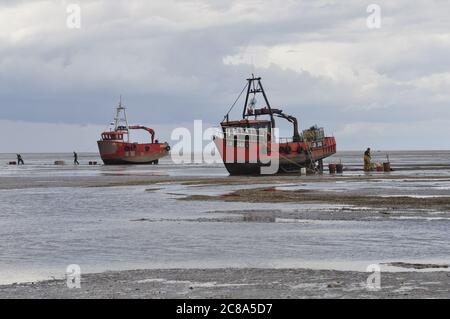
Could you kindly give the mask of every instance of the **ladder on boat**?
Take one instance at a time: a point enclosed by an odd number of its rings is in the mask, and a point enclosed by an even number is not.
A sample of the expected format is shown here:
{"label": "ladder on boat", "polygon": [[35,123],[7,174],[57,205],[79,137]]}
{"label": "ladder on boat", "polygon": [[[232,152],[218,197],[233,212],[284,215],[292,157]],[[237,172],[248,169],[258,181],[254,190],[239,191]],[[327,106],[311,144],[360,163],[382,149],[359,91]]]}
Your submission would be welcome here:
{"label": "ladder on boat", "polygon": [[323,173],[323,162],[324,161],[320,160],[317,161],[319,165],[317,167],[315,164],[316,161],[315,161],[312,153],[310,144],[306,143],[307,145],[306,152],[307,150],[307,155],[309,159],[307,162],[309,164],[307,168],[309,168],[312,172],[317,173]]}

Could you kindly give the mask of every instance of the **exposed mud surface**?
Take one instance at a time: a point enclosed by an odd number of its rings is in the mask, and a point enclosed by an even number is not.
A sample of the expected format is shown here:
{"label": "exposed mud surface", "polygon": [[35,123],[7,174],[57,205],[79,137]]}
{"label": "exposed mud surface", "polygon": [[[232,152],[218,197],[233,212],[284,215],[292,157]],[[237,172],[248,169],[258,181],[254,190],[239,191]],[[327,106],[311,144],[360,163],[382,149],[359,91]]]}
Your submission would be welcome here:
{"label": "exposed mud surface", "polygon": [[107,174],[99,176],[53,176],[41,177],[19,176],[15,177],[5,176],[1,176],[2,182],[0,185],[0,189],[18,189],[48,187],[106,187],[123,186],[152,185],[162,183],[177,183],[188,186],[207,185],[232,185],[255,184],[279,184],[290,183],[313,182],[339,181],[343,182],[348,181],[400,180],[408,179],[423,180],[431,180],[450,181],[449,176],[414,176],[401,174],[397,175],[387,173],[385,174],[364,174],[347,176],[343,175],[328,175],[330,174],[303,176],[296,175],[252,176],[222,176],[204,177],[182,176],[167,176],[155,175],[151,176],[127,174]]}
{"label": "exposed mud surface", "polygon": [[387,263],[387,265],[397,267],[411,269],[445,269],[449,268],[449,264],[425,264],[415,263],[395,262],[390,262],[392,263]]}
{"label": "exposed mud surface", "polygon": [[81,288],[68,289],[65,280],[55,280],[32,283],[0,286],[0,298],[270,298],[450,298],[450,272],[415,272],[381,273],[381,290],[369,290],[366,284],[369,273],[344,271],[300,269],[261,269],[255,268],[233,269],[226,269],[182,269],[140,270],[98,273],[83,275],[81,281]]}
{"label": "exposed mud surface", "polygon": [[190,195],[180,200],[209,200],[237,202],[278,203],[282,202],[309,203],[329,203],[345,205],[354,205],[361,206],[380,207],[394,209],[404,208],[417,209],[430,209],[442,211],[450,211],[450,197],[441,197],[417,198],[406,196],[386,197],[357,195],[350,193],[338,193],[322,191],[300,190],[295,190],[291,191],[285,190],[278,190],[272,187],[267,188],[243,189],[219,196],[197,195]]}

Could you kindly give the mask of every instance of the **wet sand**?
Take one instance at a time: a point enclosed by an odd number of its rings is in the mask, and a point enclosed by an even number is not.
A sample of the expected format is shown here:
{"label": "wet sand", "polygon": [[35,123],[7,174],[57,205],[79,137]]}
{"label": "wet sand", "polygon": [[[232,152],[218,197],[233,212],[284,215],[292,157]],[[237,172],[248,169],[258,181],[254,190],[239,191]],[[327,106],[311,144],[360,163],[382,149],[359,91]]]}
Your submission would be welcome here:
{"label": "wet sand", "polygon": [[67,288],[66,280],[54,280],[32,283],[0,286],[0,298],[163,298],[302,298],[450,298],[450,273],[441,271],[431,272],[391,272],[381,273],[381,290],[370,290],[366,284],[369,273],[344,271],[299,269],[260,269],[256,268],[238,269],[175,269],[141,270],[110,272],[83,275],[81,281],[81,288]]}

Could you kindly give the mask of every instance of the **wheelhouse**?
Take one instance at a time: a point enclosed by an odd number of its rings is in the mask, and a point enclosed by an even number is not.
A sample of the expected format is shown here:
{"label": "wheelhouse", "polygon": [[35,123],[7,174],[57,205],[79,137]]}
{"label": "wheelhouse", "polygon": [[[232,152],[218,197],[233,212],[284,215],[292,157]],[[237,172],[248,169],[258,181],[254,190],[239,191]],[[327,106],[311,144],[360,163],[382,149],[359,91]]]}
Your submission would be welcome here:
{"label": "wheelhouse", "polygon": [[272,139],[271,134],[271,121],[265,120],[252,120],[244,119],[246,120],[222,122],[222,126],[223,134],[226,146],[231,147],[242,147],[249,148],[251,144],[254,145],[259,145],[262,153],[266,153],[265,150],[270,148],[270,143]]}
{"label": "wheelhouse", "polygon": [[111,131],[109,132],[103,132],[101,135],[102,140],[107,141],[123,141],[124,139],[124,135],[129,133],[125,132],[115,131]]}

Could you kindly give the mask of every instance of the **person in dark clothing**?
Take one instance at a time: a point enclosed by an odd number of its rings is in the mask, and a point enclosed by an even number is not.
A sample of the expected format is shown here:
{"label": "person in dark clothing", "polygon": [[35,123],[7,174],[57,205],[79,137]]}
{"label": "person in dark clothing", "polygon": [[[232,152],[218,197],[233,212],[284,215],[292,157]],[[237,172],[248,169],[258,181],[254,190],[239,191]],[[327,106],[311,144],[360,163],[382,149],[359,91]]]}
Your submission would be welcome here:
{"label": "person in dark clothing", "polygon": [[78,154],[75,152],[73,152],[74,160],[74,165],[79,165],[78,158]]}
{"label": "person in dark clothing", "polygon": [[364,152],[364,171],[370,171],[371,169],[371,161],[370,148],[366,148],[368,149]]}
{"label": "person in dark clothing", "polygon": [[24,162],[21,155],[19,154],[17,154],[17,157],[18,165],[24,165]]}

